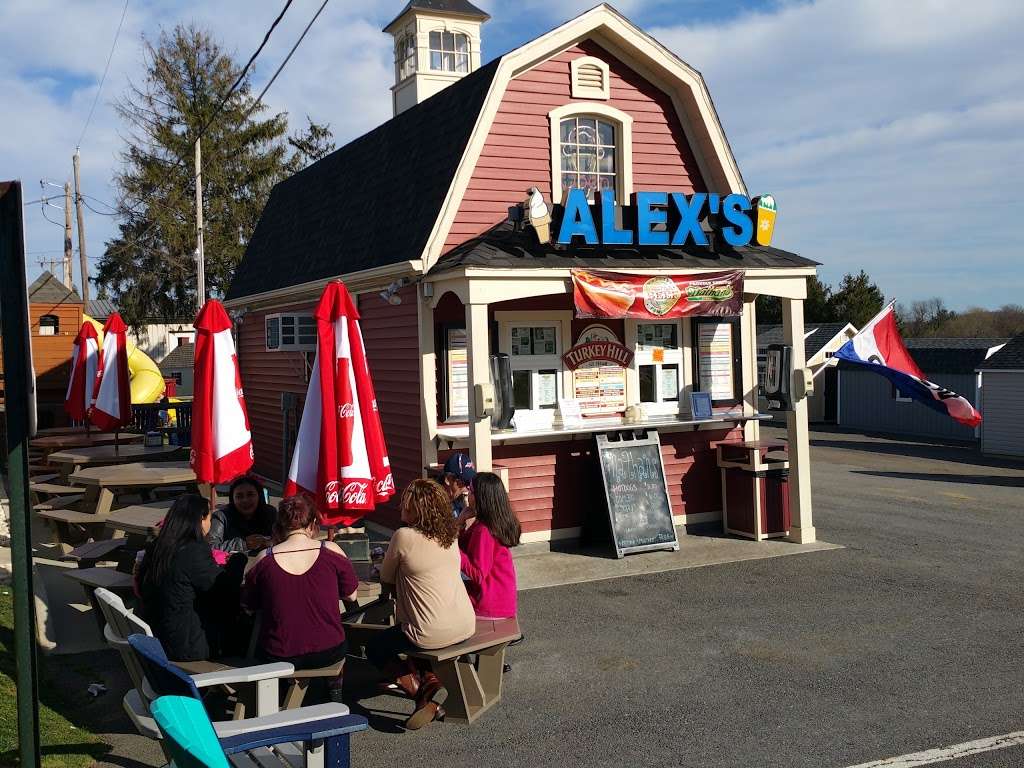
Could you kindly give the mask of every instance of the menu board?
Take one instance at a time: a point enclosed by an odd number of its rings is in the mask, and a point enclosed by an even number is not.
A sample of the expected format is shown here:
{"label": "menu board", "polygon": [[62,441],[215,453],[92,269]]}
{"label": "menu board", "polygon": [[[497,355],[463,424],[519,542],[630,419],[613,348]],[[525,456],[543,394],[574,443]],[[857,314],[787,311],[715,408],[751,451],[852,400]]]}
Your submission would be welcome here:
{"label": "menu board", "polygon": [[[585,416],[606,415],[624,412],[626,407],[625,389],[626,385],[626,368],[612,361],[599,359],[579,365],[572,372],[573,389],[572,396],[579,401],[581,413]],[[595,342],[610,342],[618,345],[618,337],[607,326],[596,324],[587,327],[581,334],[577,342],[577,346]]]}
{"label": "menu board", "polygon": [[447,328],[445,338],[446,370],[446,390],[447,418],[468,418],[468,372],[467,337],[466,330],[461,328]]}
{"label": "menu board", "polygon": [[661,456],[660,440],[657,431],[653,431],[641,439],[627,438],[613,441],[608,435],[597,435],[597,445],[612,534],[617,557],[621,558],[625,553],[661,549],[679,549]]}
{"label": "menu board", "polygon": [[733,336],[732,324],[727,322],[713,323],[700,322],[696,326],[698,330],[697,347],[699,380],[698,381],[699,390],[710,393],[713,401],[722,400],[733,400],[735,396]]}

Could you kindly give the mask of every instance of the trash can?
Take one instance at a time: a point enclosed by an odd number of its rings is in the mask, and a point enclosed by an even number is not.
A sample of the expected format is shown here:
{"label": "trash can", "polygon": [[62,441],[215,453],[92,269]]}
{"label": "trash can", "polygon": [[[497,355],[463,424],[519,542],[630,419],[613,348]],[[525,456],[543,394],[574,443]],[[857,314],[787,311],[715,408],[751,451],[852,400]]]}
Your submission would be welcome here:
{"label": "trash can", "polygon": [[789,469],[773,469],[764,472],[763,487],[763,527],[765,535],[772,536],[782,536],[788,533],[791,523],[790,501],[789,494]]}

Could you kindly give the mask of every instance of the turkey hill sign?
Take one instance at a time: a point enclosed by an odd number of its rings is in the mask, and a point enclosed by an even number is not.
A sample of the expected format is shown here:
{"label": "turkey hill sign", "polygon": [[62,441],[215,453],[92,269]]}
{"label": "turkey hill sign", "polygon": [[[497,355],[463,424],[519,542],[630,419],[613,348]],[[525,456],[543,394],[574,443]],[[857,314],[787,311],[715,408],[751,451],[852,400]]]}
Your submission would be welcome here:
{"label": "turkey hill sign", "polygon": [[770,246],[777,210],[774,199],[770,194],[752,198],[740,194],[721,195],[701,192],[691,194],[645,191],[632,194],[630,206],[617,206],[612,194],[595,192],[595,203],[589,203],[585,189],[573,188],[568,190],[564,204],[555,208],[556,244],[616,247],[680,247],[688,245],[709,246],[709,240],[701,222],[707,221],[728,245],[735,247],[749,245]]}
{"label": "turkey hill sign", "polygon": [[609,339],[605,340],[583,341],[579,343],[562,355],[562,359],[567,369],[574,371],[584,364],[591,363],[608,363],[628,368],[634,356],[633,351],[618,342]]}

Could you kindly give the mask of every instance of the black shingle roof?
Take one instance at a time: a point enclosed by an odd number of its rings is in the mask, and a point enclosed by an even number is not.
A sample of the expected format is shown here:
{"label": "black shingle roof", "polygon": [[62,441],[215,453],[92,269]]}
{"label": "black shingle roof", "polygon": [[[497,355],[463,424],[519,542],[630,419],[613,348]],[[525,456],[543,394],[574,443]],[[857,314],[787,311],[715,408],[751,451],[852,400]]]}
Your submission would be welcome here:
{"label": "black shingle roof", "polygon": [[[816,354],[831,340],[846,327],[848,323],[814,323],[805,321],[805,354],[808,359]],[[782,325],[758,326],[757,335],[757,347],[765,347],[770,344],[785,344]]]}
{"label": "black shingle roof", "polygon": [[195,345],[192,343],[182,343],[168,354],[159,364],[160,371],[165,374],[173,370],[178,370],[192,368],[194,365],[194,359]]}
{"label": "black shingle roof", "polygon": [[500,57],[275,186],[226,295],[232,299],[420,257],[458,167],[498,65]]}
{"label": "black shingle roof", "polygon": [[567,248],[539,244],[533,230],[528,228],[518,231],[506,220],[481,235],[458,246],[440,259],[430,271],[434,273],[462,266],[505,268],[581,268],[596,269],[645,268],[718,268],[725,269],[767,267],[789,268],[815,266],[819,263],[791,253],[770,247],[735,247],[723,246],[716,252],[707,247],[691,246],[653,249],[621,248],[573,248],[570,252]]}
{"label": "black shingle roof", "polygon": [[1024,333],[1008,341],[1004,347],[977,366],[977,370],[1024,370]]}
{"label": "black shingle roof", "polygon": [[383,28],[386,30],[411,9],[421,10],[429,12],[445,13],[478,18],[485,21],[491,17],[485,12],[466,0],[410,0],[398,15]]}
{"label": "black shingle roof", "polygon": [[904,340],[909,352],[924,373],[972,373],[984,360],[988,349],[1006,343],[1007,339],[991,338],[974,339],[970,338],[913,338]]}
{"label": "black shingle roof", "polygon": [[82,299],[74,288],[69,289],[48,270],[44,270],[40,275],[28,288],[29,303],[41,303],[54,305],[62,303],[82,303]]}

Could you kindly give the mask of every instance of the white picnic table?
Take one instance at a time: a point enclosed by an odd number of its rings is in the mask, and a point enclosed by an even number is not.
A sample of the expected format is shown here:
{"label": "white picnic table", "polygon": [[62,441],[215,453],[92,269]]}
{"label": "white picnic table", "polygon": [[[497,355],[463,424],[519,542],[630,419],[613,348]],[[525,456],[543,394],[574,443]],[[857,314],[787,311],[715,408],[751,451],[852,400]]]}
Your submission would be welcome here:
{"label": "white picnic table", "polygon": [[109,515],[117,496],[126,492],[149,496],[154,489],[173,486],[182,486],[191,491],[197,490],[195,473],[186,461],[169,461],[161,462],[145,461],[118,465],[91,467],[79,470],[69,476],[69,483],[85,488],[80,509],[105,517]]}

